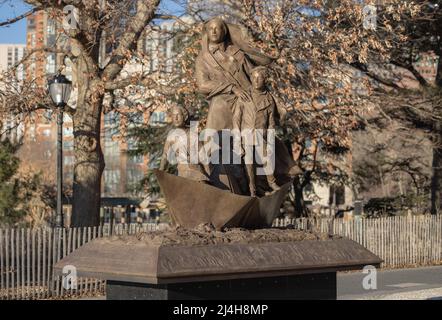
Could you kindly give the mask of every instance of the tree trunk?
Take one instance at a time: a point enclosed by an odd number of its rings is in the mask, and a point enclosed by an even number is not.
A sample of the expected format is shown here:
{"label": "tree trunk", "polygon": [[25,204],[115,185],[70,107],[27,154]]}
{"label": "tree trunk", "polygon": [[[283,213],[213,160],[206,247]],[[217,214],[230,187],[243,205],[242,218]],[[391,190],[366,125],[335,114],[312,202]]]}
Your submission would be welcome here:
{"label": "tree trunk", "polygon": [[[75,227],[98,226],[100,219],[101,191],[101,185],[102,175],[105,165],[104,158],[100,141],[102,104],[104,95],[97,90],[100,86],[99,81],[89,81],[85,75],[84,79],[79,79],[78,84],[78,96],[77,109],[73,117],[74,127],[74,137],[75,159],[73,190],[73,208],[71,226]],[[87,74],[85,73],[79,72],[79,74]]]}
{"label": "tree trunk", "polygon": [[[433,161],[432,168],[433,174],[431,178],[431,214],[442,214],[441,204],[442,206],[442,123],[438,120],[442,115],[441,94],[442,96],[442,62],[440,58],[437,66],[436,81],[436,85],[438,89],[437,93],[439,96],[433,108],[433,114],[437,116],[434,125],[435,140],[433,146]],[[439,47],[436,51],[437,55],[440,57],[442,56],[442,47]],[[442,33],[439,29],[439,37]]]}
{"label": "tree trunk", "polygon": [[[442,207],[441,209],[442,201],[441,202],[442,194],[442,123],[438,120],[442,113],[441,97],[442,93],[442,59],[439,59],[438,66],[437,65],[436,84],[438,90],[437,94],[439,95],[437,99],[433,108],[433,114],[437,116],[434,122],[434,133],[435,137],[433,143],[433,152],[432,171],[431,194],[431,214],[438,214],[442,212]],[[438,52],[440,57],[442,50],[442,48],[439,48]]]}
{"label": "tree trunk", "polygon": [[431,194],[431,214],[438,214],[442,213],[442,207],[441,209],[442,201],[442,145],[441,147],[442,139],[442,131],[441,124],[437,122],[436,127],[435,134],[437,134],[437,137],[434,142],[433,151],[432,173]]}

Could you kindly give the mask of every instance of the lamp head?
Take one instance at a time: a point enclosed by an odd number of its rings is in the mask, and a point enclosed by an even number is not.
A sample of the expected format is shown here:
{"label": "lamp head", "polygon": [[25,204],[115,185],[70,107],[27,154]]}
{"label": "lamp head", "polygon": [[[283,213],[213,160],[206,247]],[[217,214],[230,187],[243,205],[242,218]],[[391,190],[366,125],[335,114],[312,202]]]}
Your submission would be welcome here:
{"label": "lamp head", "polygon": [[72,82],[62,74],[58,74],[52,78],[48,81],[49,93],[54,104],[58,107],[62,107],[66,106],[69,100],[71,92],[72,86]]}

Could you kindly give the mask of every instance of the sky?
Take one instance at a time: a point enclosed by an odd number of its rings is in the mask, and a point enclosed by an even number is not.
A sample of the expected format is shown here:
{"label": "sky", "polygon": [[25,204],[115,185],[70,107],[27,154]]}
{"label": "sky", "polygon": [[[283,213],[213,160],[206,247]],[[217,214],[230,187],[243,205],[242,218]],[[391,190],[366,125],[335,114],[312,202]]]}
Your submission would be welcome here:
{"label": "sky", "polygon": [[[26,18],[20,21],[8,26],[0,27],[0,43],[15,43],[26,44]],[[0,23],[8,19],[13,18],[28,11],[31,7],[27,5],[21,0],[11,0],[9,1],[0,1]]]}
{"label": "sky", "polygon": [[[26,44],[26,19],[22,19],[22,20],[13,24],[8,26],[0,27],[0,44],[8,43],[9,44]],[[0,0],[0,23],[8,19],[13,18],[28,11],[31,7],[27,5],[21,0]],[[161,6],[163,12],[172,13],[178,13],[183,10],[176,2],[182,3],[186,1],[180,0],[165,0]]]}

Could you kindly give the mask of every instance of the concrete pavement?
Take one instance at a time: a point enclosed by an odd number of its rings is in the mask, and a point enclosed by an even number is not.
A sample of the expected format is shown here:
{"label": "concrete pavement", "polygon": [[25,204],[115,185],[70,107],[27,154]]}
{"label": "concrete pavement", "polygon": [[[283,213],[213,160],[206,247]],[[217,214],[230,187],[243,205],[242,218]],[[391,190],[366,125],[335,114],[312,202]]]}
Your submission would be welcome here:
{"label": "concrete pavement", "polygon": [[368,275],[361,272],[351,273],[340,273],[337,280],[338,286],[338,299],[343,300],[372,299],[389,299],[393,300],[398,299],[442,299],[442,266],[437,266],[433,267],[428,267],[407,269],[377,270],[377,290],[365,290],[362,285],[364,277]]}
{"label": "concrete pavement", "polygon": [[[362,285],[364,278],[368,275],[361,272],[343,273],[339,273],[337,278],[338,296],[338,300],[407,300],[411,299],[422,300],[442,300],[442,266],[429,267],[407,269],[377,270],[377,290],[365,290]],[[79,300],[105,300],[105,297],[97,297],[95,298],[84,298]]]}

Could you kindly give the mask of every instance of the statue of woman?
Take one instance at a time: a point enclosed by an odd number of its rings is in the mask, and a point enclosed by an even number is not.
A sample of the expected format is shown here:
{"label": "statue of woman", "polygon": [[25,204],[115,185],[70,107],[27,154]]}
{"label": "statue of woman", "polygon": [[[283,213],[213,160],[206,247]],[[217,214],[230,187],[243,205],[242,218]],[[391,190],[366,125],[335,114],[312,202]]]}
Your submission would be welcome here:
{"label": "statue of woman", "polygon": [[[199,91],[204,94],[209,102],[209,110],[207,120],[206,129],[211,129],[219,132],[225,129],[233,129],[233,111],[239,103],[250,102],[251,98],[249,93],[252,85],[250,80],[252,70],[258,66],[267,66],[275,59],[262,53],[258,49],[251,47],[247,38],[245,29],[240,26],[227,23],[218,17],[206,22],[202,41],[202,49],[196,60],[196,78]],[[220,188],[229,189],[234,193],[241,194],[248,191],[247,184],[244,180],[244,174],[242,166],[223,163],[210,165],[210,180],[213,185]],[[293,160],[287,149],[280,140],[276,139],[275,143],[276,165],[276,175],[281,178],[280,183],[286,183],[289,179],[286,174],[294,165]],[[286,115],[284,109],[277,103],[277,117],[281,119]],[[224,143],[219,141],[221,145]]]}
{"label": "statue of woman", "polygon": [[225,23],[222,19],[217,17],[207,22],[205,26],[205,32],[202,39],[202,49],[196,61],[196,78],[199,89],[201,93],[205,94],[210,104],[206,128],[215,130],[232,129],[232,109],[237,99],[243,99],[248,102],[250,98],[247,93],[251,87],[250,76],[251,70],[256,66],[261,66],[270,64],[274,59],[261,53],[257,49],[250,47],[248,43],[245,39],[245,31],[238,26]]}

